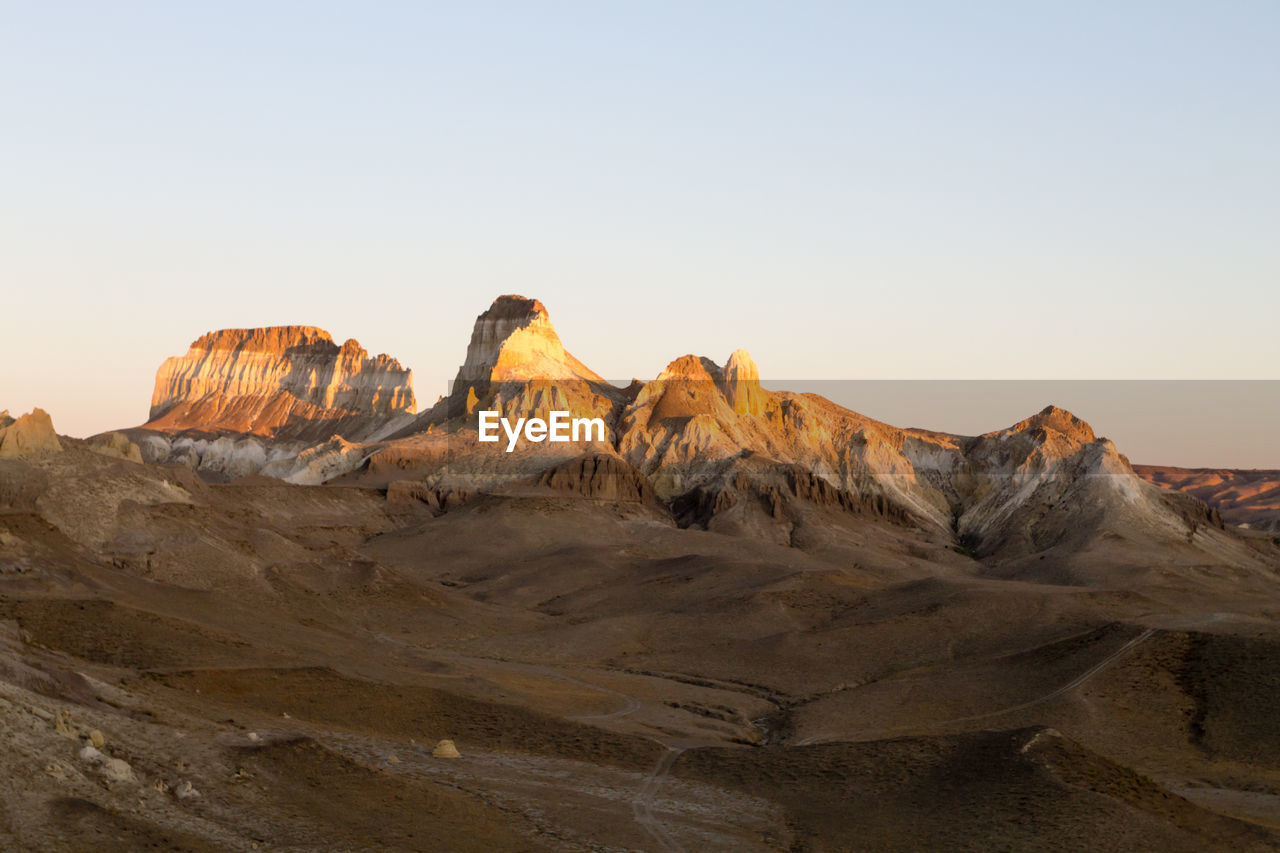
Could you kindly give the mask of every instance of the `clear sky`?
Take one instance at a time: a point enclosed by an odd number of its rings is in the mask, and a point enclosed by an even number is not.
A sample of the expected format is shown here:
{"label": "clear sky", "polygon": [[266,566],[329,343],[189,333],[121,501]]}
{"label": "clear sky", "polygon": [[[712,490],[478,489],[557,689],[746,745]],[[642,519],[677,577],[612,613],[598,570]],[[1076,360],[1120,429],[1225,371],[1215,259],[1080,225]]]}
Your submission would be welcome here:
{"label": "clear sky", "polygon": [[415,370],[419,400],[433,401],[461,362],[473,318],[500,292],[540,297],[570,350],[604,376],[648,378],[685,351],[723,359],[737,346],[750,349],[766,378],[1280,378],[1280,2],[539,3],[0,2],[0,409],[49,408],[60,431],[81,435],[144,420],[157,365],[211,328],[305,322],[396,356]]}

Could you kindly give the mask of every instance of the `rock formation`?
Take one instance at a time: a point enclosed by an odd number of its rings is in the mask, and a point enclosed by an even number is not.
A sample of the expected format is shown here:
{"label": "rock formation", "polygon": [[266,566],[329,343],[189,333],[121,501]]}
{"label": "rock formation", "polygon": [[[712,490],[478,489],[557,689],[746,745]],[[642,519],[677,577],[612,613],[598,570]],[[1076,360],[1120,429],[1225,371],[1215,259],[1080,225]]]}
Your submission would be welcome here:
{"label": "rock formation", "polygon": [[86,448],[94,452],[139,463],[144,461],[140,448],[124,434],[120,432],[109,432],[94,436],[85,441]]}
{"label": "rock formation", "polygon": [[455,385],[460,386],[491,382],[547,380],[580,380],[603,382],[602,378],[566,352],[541,302],[516,295],[499,296],[486,311],[477,317],[464,362],[458,372]]}
{"label": "rock formation", "polygon": [[460,758],[461,756],[453,740],[449,739],[442,739],[436,744],[431,753],[433,757],[452,759]]}
{"label": "rock formation", "polygon": [[[214,479],[233,479],[267,468],[286,479],[304,469],[332,471],[332,467],[312,459],[293,464],[307,449],[335,437],[363,442],[394,432],[415,419],[412,372],[388,355],[371,356],[354,340],[338,346],[325,330],[303,324],[251,329],[224,329],[197,339],[185,355],[166,360],[156,373],[155,393],[151,397],[151,418],[141,428],[124,430],[124,436],[140,448],[143,461],[186,464]],[[343,465],[359,465],[365,455],[351,462],[343,451]],[[338,476],[350,469],[339,465]]]}
{"label": "rock formation", "polygon": [[500,444],[482,444],[477,441],[477,423],[480,411],[496,411],[513,423],[524,416],[546,418],[551,411],[569,411],[573,417],[602,418],[612,428],[622,407],[633,392],[613,386],[565,350],[541,302],[513,294],[498,297],[487,310],[476,318],[466,356],[446,397],[392,437],[401,439],[431,431],[447,432],[450,437],[439,454],[460,465],[447,466],[458,476],[458,484],[473,487],[520,479],[585,452],[611,449],[612,443],[595,441],[522,446],[518,453],[507,454]]}
{"label": "rock formation", "polygon": [[272,396],[284,391],[321,409],[334,409],[373,414],[391,414],[415,409],[410,372],[385,353],[372,358],[354,339],[337,346],[327,332],[307,325],[246,329],[231,329],[210,333],[195,341],[185,356],[168,359],[159,369],[151,409],[152,421],[176,406],[216,394],[227,398]]}
{"label": "rock formation", "polygon": [[[293,459],[306,448],[335,436],[365,441],[413,422],[415,408],[411,371],[386,354],[371,356],[353,339],[338,346],[327,332],[308,325],[213,331],[194,341],[186,355],[167,359],[158,370],[149,420],[141,429],[126,431],[146,460],[184,463],[217,477],[234,477],[255,473],[267,465]],[[291,465],[276,465],[276,471],[296,473]]]}
{"label": "rock formation", "polygon": [[[1201,504],[1144,483],[1110,441],[1096,436],[1085,421],[1052,406],[1007,429],[973,437],[893,427],[813,395],[765,390],[758,368],[746,350],[733,351],[723,367],[708,358],[689,354],[672,361],[654,380],[615,387],[566,351],[541,302],[510,294],[498,298],[478,318],[450,395],[414,418],[408,372],[386,356],[371,358],[353,341],[338,348],[322,330],[300,326],[218,332],[199,339],[185,357],[168,360],[159,372],[149,437],[132,436],[148,460],[183,461],[215,477],[232,478],[258,472],[305,485],[339,480],[390,489],[397,480],[417,483],[403,498],[406,507],[445,511],[440,495],[473,495],[508,485],[530,484],[591,498],[668,506],[679,523],[741,532],[768,528],[767,537],[786,543],[813,513],[837,512],[925,526],[983,558],[1015,561],[1061,546],[1077,549],[1115,531],[1201,546],[1221,533],[1221,523]],[[478,412],[495,410],[511,422],[560,410],[607,422],[606,441],[522,443],[510,454],[502,442],[478,442]]]}
{"label": "rock formation", "polygon": [[740,349],[732,353],[724,370],[725,393],[730,405],[737,414],[760,415],[764,413],[765,403],[765,396],[760,384],[757,366],[745,349]]}
{"label": "rock formation", "polygon": [[535,480],[536,484],[594,500],[625,503],[642,503],[657,506],[659,502],[647,479],[616,456],[593,452],[547,469]]}
{"label": "rock formation", "polygon": [[612,418],[625,393],[613,386],[565,350],[542,302],[516,295],[499,296],[486,311],[477,317],[464,363],[460,367],[446,402],[428,415],[427,423],[439,423],[461,419],[470,424],[477,410],[498,410],[506,417],[541,416],[552,410],[570,411],[576,416]]}
{"label": "rock formation", "polygon": [[249,433],[273,437],[286,437],[307,432],[318,422],[345,424],[347,430],[415,410],[411,371],[386,354],[371,357],[354,339],[337,346],[327,332],[307,325],[247,329],[230,329],[209,333],[194,341],[186,355],[166,360],[158,370],[147,428],[163,431],[194,430]]}
{"label": "rock formation", "polygon": [[15,419],[9,416],[8,410],[0,412],[0,456],[13,456],[60,451],[62,446],[54,429],[49,414],[40,408],[34,408],[31,412]]}

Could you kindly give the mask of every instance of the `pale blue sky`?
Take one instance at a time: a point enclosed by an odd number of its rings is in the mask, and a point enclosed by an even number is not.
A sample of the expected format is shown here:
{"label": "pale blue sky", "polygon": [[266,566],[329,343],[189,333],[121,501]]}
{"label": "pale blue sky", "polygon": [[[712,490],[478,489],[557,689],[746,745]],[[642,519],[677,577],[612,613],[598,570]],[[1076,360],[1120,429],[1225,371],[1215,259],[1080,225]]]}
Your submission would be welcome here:
{"label": "pale blue sky", "polygon": [[434,400],[461,362],[473,318],[500,292],[542,298],[568,347],[604,376],[647,377],[689,350],[720,360],[746,346],[769,378],[898,378],[1277,378],[1280,374],[1280,50],[1280,3],[361,3],[0,3],[0,408],[48,407],[61,430],[80,435],[144,419],[157,365],[214,327],[315,323],[413,366],[420,400]]}

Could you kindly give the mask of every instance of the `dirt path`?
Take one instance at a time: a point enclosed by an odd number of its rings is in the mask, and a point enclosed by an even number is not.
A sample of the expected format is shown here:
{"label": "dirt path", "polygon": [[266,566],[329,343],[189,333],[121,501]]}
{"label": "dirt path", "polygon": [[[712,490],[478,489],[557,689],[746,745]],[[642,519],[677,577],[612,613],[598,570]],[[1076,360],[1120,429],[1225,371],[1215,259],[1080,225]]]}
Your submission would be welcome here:
{"label": "dirt path", "polygon": [[684,850],[670,835],[660,820],[653,814],[651,806],[655,797],[678,757],[685,750],[681,747],[667,746],[667,750],[660,758],[633,800],[633,811],[637,823],[668,853],[680,853]]}
{"label": "dirt path", "polygon": [[[665,747],[665,751],[633,798],[632,809],[637,824],[667,853],[683,853],[684,849],[670,834],[660,819],[654,814],[652,806],[656,796],[677,759],[685,749],[665,742],[658,737],[648,736],[654,741]],[[589,688],[624,700],[623,706],[615,711],[599,714],[577,715],[569,719],[592,722],[615,719],[630,715],[642,707],[642,701],[634,696],[557,672],[548,668],[525,664],[512,664],[517,668]]]}
{"label": "dirt path", "polygon": [[[649,739],[664,747],[665,751],[634,796],[632,802],[632,809],[636,822],[665,853],[683,853],[684,849],[671,835],[652,809],[655,798],[676,760],[684,750],[650,734]],[[562,673],[548,667],[511,661],[496,661],[485,659],[474,659],[506,669],[539,675],[583,687],[623,700],[622,706],[613,711],[596,714],[575,715],[567,718],[581,722],[596,722],[618,719],[632,714],[641,709],[643,703],[638,697]]]}
{"label": "dirt path", "polygon": [[[1071,681],[1045,694],[1025,702],[995,710],[932,723],[931,726],[946,726],[977,721],[1024,710],[1043,704],[1077,689],[1137,647],[1158,633],[1160,629],[1148,628]],[[909,733],[918,730],[919,726],[904,726],[889,729],[860,733],[858,739],[877,739]],[[806,745],[833,739],[827,735],[815,735],[800,741],[795,745]]]}

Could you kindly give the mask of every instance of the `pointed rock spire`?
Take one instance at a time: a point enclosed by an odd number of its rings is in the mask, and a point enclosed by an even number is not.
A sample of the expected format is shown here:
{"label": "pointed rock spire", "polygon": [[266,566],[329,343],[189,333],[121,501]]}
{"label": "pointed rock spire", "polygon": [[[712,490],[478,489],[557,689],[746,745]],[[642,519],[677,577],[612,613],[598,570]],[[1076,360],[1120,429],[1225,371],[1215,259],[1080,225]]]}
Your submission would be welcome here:
{"label": "pointed rock spire", "polygon": [[744,349],[738,349],[732,353],[723,371],[726,396],[735,413],[758,415],[763,414],[765,406],[764,392],[760,385],[758,368],[748,352]]}

